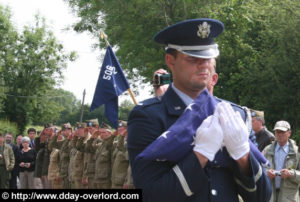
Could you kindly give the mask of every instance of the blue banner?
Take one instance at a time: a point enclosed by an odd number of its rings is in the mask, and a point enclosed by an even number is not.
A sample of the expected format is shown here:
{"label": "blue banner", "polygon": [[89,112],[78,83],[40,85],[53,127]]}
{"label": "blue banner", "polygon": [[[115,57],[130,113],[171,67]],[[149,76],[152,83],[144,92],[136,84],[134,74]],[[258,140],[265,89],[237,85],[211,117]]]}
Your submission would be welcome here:
{"label": "blue banner", "polygon": [[118,60],[111,47],[112,46],[108,46],[106,52],[98,80],[93,99],[90,109],[92,111],[97,108],[104,104],[105,106],[105,116],[110,122],[114,128],[118,128],[118,96],[122,94],[125,91],[130,88],[129,84],[124,74],[120,64]]}

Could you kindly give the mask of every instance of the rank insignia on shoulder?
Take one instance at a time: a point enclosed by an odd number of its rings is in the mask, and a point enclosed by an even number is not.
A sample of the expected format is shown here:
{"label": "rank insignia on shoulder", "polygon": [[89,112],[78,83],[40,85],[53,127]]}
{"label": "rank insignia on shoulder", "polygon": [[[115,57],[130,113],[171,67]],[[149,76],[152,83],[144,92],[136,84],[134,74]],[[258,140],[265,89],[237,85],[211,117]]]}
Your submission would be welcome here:
{"label": "rank insignia on shoulder", "polygon": [[182,108],[179,106],[174,107],[175,110],[180,110]]}

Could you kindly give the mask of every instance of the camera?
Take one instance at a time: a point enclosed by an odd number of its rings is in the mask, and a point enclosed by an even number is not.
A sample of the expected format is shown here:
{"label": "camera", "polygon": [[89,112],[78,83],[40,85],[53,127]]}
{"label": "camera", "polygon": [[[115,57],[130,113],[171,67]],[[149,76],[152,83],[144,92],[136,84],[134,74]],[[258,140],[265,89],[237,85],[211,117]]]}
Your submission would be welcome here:
{"label": "camera", "polygon": [[159,86],[167,84],[170,84],[172,82],[172,78],[171,74],[163,74],[157,73],[159,74],[155,74],[154,77],[154,86]]}
{"label": "camera", "polygon": [[281,172],[279,171],[274,171],[274,174],[277,176],[281,176]]}

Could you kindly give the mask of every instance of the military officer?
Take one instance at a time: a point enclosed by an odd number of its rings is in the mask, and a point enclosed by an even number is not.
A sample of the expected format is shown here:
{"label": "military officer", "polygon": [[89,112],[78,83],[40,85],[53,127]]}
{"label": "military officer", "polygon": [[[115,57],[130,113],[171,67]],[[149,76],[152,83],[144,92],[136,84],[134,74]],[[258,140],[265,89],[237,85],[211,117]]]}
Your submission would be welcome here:
{"label": "military officer", "polygon": [[[59,167],[60,157],[60,153],[59,149],[53,147],[54,137],[54,136],[52,136],[48,145],[49,152],[50,151],[51,151],[50,155],[50,159],[48,171],[48,180],[50,181],[52,189],[62,189],[62,182],[61,178],[59,174]],[[59,133],[55,135],[56,136],[58,136],[57,141],[61,141],[63,140],[63,136]]]}
{"label": "military officer", "polygon": [[52,147],[58,149],[60,158],[59,159],[59,177],[61,178],[62,184],[63,189],[68,189],[72,188],[70,186],[68,172],[68,168],[70,160],[70,151],[71,149],[70,144],[70,140],[69,136],[71,136],[72,132],[72,128],[69,122],[65,124],[63,124],[61,129],[60,133],[62,136],[61,140],[58,140],[58,135],[53,136]]}
{"label": "military officer", "polygon": [[48,148],[49,139],[54,133],[53,125],[49,123],[48,123],[44,125],[44,129],[40,132],[39,136],[35,138],[35,148],[37,155],[36,160],[35,171],[34,176],[41,179],[42,186],[45,190],[51,188],[51,184],[48,179],[48,170],[50,159],[50,152]]}
{"label": "military officer", "polygon": [[95,173],[95,182],[97,189],[110,189],[111,187],[111,174],[112,164],[111,160],[112,152],[112,146],[114,139],[115,135],[112,135],[111,127],[110,126],[106,124],[102,124],[101,128],[99,129],[100,133],[101,140],[102,140],[97,146],[96,152]]}
{"label": "military officer", "polygon": [[85,130],[85,132],[90,134],[90,138],[85,140],[82,137],[77,143],[77,149],[80,151],[84,152],[84,161],[83,182],[89,189],[95,189],[96,187],[94,182],[95,172],[95,162],[96,158],[95,154],[95,150],[92,146],[93,142],[98,140],[97,139],[98,135],[97,135],[99,131],[98,132],[99,125],[97,119],[89,120],[91,121],[92,125]]}
{"label": "military officer", "polygon": [[[240,116],[234,113],[232,106],[227,103],[221,104],[216,115],[207,119],[204,123],[210,123],[199,127],[196,134],[194,150],[189,152],[181,161],[175,163],[167,160],[163,161],[152,161],[141,158],[136,158],[146,147],[154,141],[173,124],[190,104],[204,91],[208,95],[207,87],[212,75],[210,69],[214,68],[215,59],[219,54],[218,46],[213,39],[222,32],[224,27],[220,21],[212,19],[193,19],[177,23],[166,28],[155,36],[155,41],[166,46],[165,62],[173,74],[173,82],[161,99],[154,98],[145,101],[136,106],[129,115],[128,126],[128,151],[135,187],[143,189],[143,201],[238,201],[238,194],[240,194],[244,201],[268,201],[270,197],[270,184],[261,166],[249,150],[247,129]],[[215,154],[222,155],[228,164],[222,164],[214,159]],[[223,140],[227,149],[220,150]],[[242,109],[234,109],[241,111],[242,116],[246,116]],[[233,125],[237,127],[232,130],[228,130]],[[211,133],[216,129],[219,133]]]}
{"label": "military officer", "polygon": [[75,171],[74,166],[75,168],[74,163],[75,157],[77,152],[76,145],[78,138],[78,133],[80,130],[78,129],[82,128],[82,131],[84,126],[85,125],[81,124],[79,126],[78,124],[77,130],[75,130],[71,135],[70,134],[68,138],[69,142],[69,144],[68,146],[70,150],[69,157],[68,173],[69,185],[71,189],[75,189],[75,185],[74,172]]}
{"label": "military officer", "polygon": [[115,189],[122,189],[125,183],[125,181],[127,174],[129,163],[127,156],[127,146],[126,148],[127,142],[127,122],[120,120],[119,123],[118,130],[117,130],[119,137],[114,153],[115,153],[115,159],[113,160],[112,173],[112,179],[111,177],[112,184],[112,188]]}
{"label": "military officer", "polygon": [[87,128],[78,128],[78,129],[75,134],[74,141],[76,141],[75,147],[77,151],[76,152],[73,161],[73,168],[72,172],[75,189],[82,189],[87,187],[87,183],[83,182],[84,175],[83,174],[84,168],[86,165],[86,161],[84,157],[84,153],[78,145],[78,142],[81,141],[86,141],[89,139],[90,135]]}

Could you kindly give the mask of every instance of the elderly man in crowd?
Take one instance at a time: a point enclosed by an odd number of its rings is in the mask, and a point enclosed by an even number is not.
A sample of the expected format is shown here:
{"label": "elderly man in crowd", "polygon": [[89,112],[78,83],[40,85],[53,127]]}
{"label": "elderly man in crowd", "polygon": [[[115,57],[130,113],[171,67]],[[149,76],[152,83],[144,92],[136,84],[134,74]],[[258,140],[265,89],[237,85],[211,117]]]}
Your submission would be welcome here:
{"label": "elderly man in crowd", "polygon": [[270,162],[271,166],[267,171],[267,173],[272,183],[272,194],[270,202],[299,202],[299,194],[300,172],[300,157],[298,152],[298,148],[295,143],[291,138],[290,140],[291,133],[291,129],[290,124],[286,121],[278,121],[275,125],[274,129],[275,133],[276,140],[270,145],[265,148],[263,152],[267,158]]}
{"label": "elderly man in crowd", "polygon": [[4,138],[2,133],[0,133],[0,189],[8,189],[9,187],[9,182],[11,174],[11,170],[14,168],[15,162],[14,154],[12,149],[9,145],[4,142]]}

